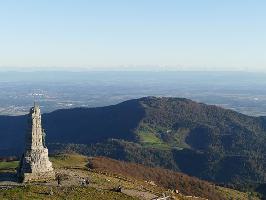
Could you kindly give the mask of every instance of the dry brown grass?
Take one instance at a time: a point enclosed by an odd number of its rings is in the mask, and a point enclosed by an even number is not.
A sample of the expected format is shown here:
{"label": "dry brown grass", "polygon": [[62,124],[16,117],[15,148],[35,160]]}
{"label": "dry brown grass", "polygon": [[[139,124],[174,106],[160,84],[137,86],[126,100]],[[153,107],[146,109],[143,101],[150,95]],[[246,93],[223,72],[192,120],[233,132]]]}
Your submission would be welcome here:
{"label": "dry brown grass", "polygon": [[122,175],[126,177],[132,177],[141,180],[153,181],[156,184],[163,187],[171,189],[178,189],[182,194],[195,196],[202,197],[214,200],[221,200],[225,199],[221,193],[217,191],[216,186],[209,183],[210,182],[203,181],[193,177],[190,177],[181,173],[178,173],[173,171],[160,168],[152,168],[137,164],[120,161],[115,160],[103,157],[93,157],[95,158],[90,158],[88,166],[92,169],[105,172]]}

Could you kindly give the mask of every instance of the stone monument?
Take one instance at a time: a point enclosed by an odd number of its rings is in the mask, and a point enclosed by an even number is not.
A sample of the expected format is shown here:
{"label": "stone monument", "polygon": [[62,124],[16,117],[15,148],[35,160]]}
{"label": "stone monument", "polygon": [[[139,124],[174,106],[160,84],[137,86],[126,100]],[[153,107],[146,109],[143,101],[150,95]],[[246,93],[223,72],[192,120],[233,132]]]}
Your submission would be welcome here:
{"label": "stone monument", "polygon": [[28,130],[26,134],[26,139],[25,150],[21,158],[19,167],[17,172],[20,181],[22,182],[41,181],[45,181],[55,179],[55,173],[53,169],[52,164],[49,160],[48,155],[48,150],[45,144],[45,134],[41,124],[41,116],[40,107],[35,104],[34,103],[34,107],[31,108],[28,117]]}

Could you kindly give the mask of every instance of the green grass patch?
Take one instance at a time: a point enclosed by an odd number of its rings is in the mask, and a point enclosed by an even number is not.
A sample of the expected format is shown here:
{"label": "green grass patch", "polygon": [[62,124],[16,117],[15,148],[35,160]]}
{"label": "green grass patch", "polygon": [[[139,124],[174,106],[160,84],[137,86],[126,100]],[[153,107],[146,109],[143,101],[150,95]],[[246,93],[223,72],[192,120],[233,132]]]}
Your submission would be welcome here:
{"label": "green grass patch", "polygon": [[137,135],[138,133],[140,143],[145,147],[149,147],[161,149],[169,149],[169,145],[165,143],[165,142],[161,140],[161,138],[156,135],[156,132],[159,131],[155,128],[153,128],[145,124],[142,124],[139,128],[137,132]]}
{"label": "green grass patch", "polygon": [[259,194],[253,193],[247,192],[249,193],[242,192],[235,190],[227,188],[222,187],[218,187],[217,185],[218,192],[219,190],[223,195],[224,197],[225,195],[226,199],[231,200],[260,200],[259,196],[257,195]]}
{"label": "green grass patch", "polygon": [[76,154],[61,154],[63,155],[58,155],[50,157],[50,161],[53,163],[53,167],[56,168],[76,168],[85,169],[88,162],[88,158],[85,156],[80,155]]}
{"label": "green grass patch", "polygon": [[143,133],[139,135],[141,136],[141,142],[143,143],[158,144],[162,143],[162,141],[152,133]]}
{"label": "green grass patch", "polygon": [[0,162],[0,170],[15,170],[19,164],[19,161],[12,161],[8,162]]}
{"label": "green grass patch", "polygon": [[140,143],[145,147],[152,147],[162,149],[169,148],[169,146],[165,143],[153,133],[143,132],[141,130],[138,134],[140,139]]}
{"label": "green grass patch", "polygon": [[[53,167],[58,168],[86,168],[86,164],[88,163],[88,160],[86,156],[84,156],[76,154],[59,154],[61,155],[57,155],[50,157],[49,158],[52,163],[53,163]],[[0,170],[14,170],[18,167],[19,163],[19,161],[12,161],[10,162],[0,162]]]}
{"label": "green grass patch", "polygon": [[22,200],[62,200],[66,199],[71,200],[93,200],[97,199],[104,200],[114,199],[121,200],[133,200],[134,198],[128,196],[121,193],[114,192],[109,190],[96,189],[91,187],[64,187],[48,186],[28,185],[25,187],[16,187],[11,189],[5,190],[0,191],[0,199],[3,200],[17,199]]}
{"label": "green grass patch", "polygon": [[143,123],[144,124],[141,124],[137,131],[137,133],[139,137],[139,141],[143,146],[148,147],[153,147],[161,149],[165,149],[174,148],[179,149],[190,148],[190,147],[185,141],[186,138],[190,130],[186,128],[181,128],[177,130],[173,130],[161,127],[152,127],[148,125]]}
{"label": "green grass patch", "polygon": [[189,129],[183,128],[178,129],[177,131],[173,133],[174,135],[174,140],[172,144],[173,147],[177,147],[182,149],[183,148],[190,148],[190,147],[185,141],[186,138],[189,132]]}

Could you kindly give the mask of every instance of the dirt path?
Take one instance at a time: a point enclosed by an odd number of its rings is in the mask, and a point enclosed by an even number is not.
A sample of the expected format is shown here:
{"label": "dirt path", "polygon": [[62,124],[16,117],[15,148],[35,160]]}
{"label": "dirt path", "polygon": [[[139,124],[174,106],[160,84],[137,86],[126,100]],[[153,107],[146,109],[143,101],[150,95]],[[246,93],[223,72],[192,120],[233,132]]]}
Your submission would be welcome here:
{"label": "dirt path", "polygon": [[122,192],[123,193],[129,196],[136,197],[140,199],[146,200],[150,200],[159,197],[149,192],[140,191],[136,190],[128,189],[123,189]]}

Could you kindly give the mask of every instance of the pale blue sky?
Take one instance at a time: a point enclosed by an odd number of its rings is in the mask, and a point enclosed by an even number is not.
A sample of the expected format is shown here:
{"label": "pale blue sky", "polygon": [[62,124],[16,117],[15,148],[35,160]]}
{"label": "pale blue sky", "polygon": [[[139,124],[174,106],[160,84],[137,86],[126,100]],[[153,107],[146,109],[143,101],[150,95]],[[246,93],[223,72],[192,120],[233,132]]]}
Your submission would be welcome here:
{"label": "pale blue sky", "polygon": [[195,70],[205,69],[212,70],[266,70],[266,0],[260,0],[93,0],[0,0],[0,67],[51,67],[107,69],[172,69]]}

